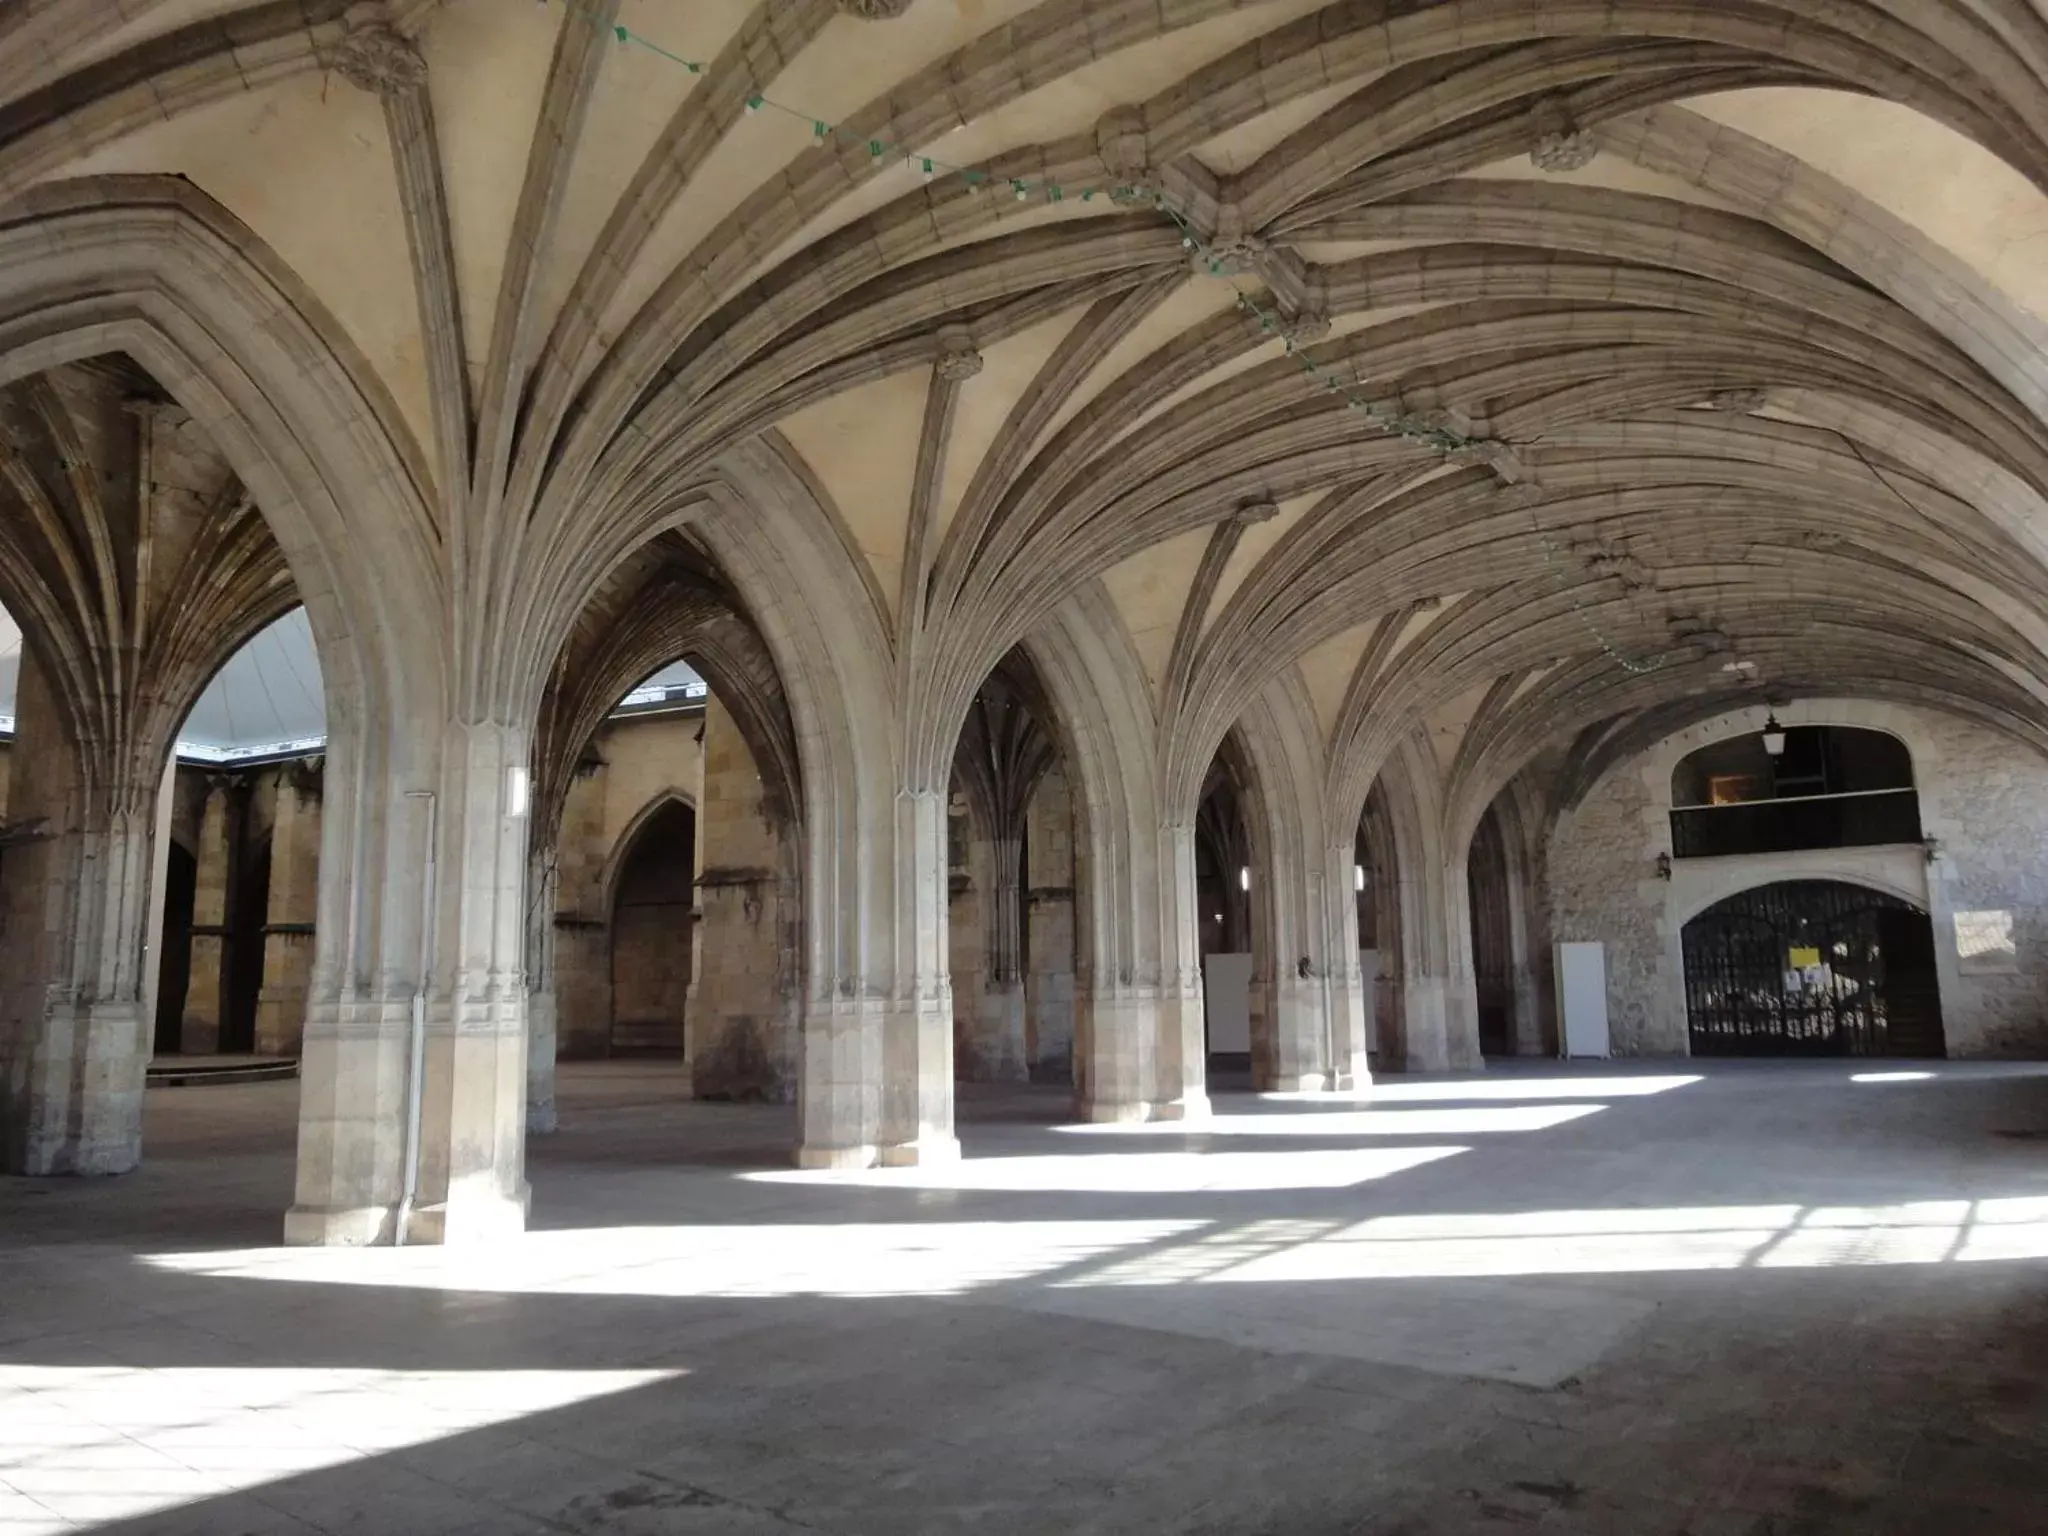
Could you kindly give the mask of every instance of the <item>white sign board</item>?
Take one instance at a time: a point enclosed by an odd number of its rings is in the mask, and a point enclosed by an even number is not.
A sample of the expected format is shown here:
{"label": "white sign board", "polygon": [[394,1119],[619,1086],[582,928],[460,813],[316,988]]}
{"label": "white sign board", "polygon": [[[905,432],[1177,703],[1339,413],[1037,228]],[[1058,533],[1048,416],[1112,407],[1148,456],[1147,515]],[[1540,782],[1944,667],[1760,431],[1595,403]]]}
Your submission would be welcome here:
{"label": "white sign board", "polygon": [[1204,959],[1205,995],[1204,1000],[1208,1036],[1207,1049],[1210,1053],[1247,1054],[1251,1051],[1251,1030],[1249,993],[1253,959],[1250,954],[1214,953]]}
{"label": "white sign board", "polygon": [[1568,1058],[1605,1058],[1610,1055],[1604,949],[1601,942],[1569,942],[1557,944],[1556,978],[1559,1016],[1562,1025],[1563,1053]]}

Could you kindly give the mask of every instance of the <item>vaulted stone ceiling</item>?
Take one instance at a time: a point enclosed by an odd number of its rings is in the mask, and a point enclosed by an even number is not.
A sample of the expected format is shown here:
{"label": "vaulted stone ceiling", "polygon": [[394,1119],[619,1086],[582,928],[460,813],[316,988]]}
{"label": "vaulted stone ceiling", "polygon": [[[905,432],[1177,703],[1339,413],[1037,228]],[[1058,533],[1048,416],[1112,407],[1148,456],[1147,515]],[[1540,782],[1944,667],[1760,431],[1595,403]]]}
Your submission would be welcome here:
{"label": "vaulted stone ceiling", "polygon": [[0,188],[33,218],[88,202],[143,216],[179,194],[135,175],[181,176],[224,211],[223,238],[266,249],[372,376],[456,568],[497,595],[463,686],[489,693],[529,645],[536,679],[598,588],[750,439],[766,445],[834,510],[903,667],[909,754],[942,775],[969,698],[998,660],[1068,596],[1099,581],[1128,632],[1170,736],[1212,743],[1272,679],[1294,668],[1356,804],[1389,750],[1421,727],[1482,797],[1543,749],[1768,693],[1823,689],[1935,700],[2036,737],[2048,688],[2048,330],[2048,16],[2038,0],[1380,0],[1039,0],[626,0],[237,4],[230,0],[39,0],[0,14]]}

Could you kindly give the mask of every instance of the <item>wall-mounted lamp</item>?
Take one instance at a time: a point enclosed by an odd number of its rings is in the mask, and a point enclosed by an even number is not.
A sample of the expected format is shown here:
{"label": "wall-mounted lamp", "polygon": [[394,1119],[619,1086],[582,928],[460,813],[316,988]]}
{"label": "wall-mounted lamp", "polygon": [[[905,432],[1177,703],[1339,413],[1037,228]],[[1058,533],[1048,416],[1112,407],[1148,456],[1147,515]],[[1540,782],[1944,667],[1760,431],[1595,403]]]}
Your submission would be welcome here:
{"label": "wall-mounted lamp", "polygon": [[1940,853],[1940,840],[1935,836],[1931,834],[1924,836],[1921,840],[1926,862],[1931,865],[1936,862]]}
{"label": "wall-mounted lamp", "polygon": [[1656,855],[1655,866],[1657,877],[1662,880],[1669,881],[1672,876],[1672,855],[1668,852],[1661,852]]}
{"label": "wall-mounted lamp", "polygon": [[1248,893],[1250,886],[1250,872],[1248,866],[1241,866],[1240,871],[1240,890]]}
{"label": "wall-mounted lamp", "polygon": [[1366,879],[1363,865],[1354,863],[1354,891],[1362,893],[1366,888]]}
{"label": "wall-mounted lamp", "polygon": [[1786,733],[1776,718],[1774,711],[1767,716],[1762,735],[1763,744],[1767,755],[1773,758],[1781,756],[1785,750],[1786,742]]}

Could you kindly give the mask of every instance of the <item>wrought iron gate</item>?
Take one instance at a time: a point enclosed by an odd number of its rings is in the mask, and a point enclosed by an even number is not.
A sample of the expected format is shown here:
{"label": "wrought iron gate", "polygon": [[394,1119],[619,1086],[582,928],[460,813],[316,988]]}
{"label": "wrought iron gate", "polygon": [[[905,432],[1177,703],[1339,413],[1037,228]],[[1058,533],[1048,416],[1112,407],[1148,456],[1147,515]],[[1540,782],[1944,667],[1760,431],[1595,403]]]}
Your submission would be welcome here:
{"label": "wrought iron gate", "polygon": [[1835,882],[1799,881],[1761,887],[1723,900],[1686,923],[1682,937],[1691,1048],[1695,1055],[1846,1055],[1941,1054],[1940,1023],[1933,1005],[1932,944],[1926,916],[1901,900],[1861,887]]}

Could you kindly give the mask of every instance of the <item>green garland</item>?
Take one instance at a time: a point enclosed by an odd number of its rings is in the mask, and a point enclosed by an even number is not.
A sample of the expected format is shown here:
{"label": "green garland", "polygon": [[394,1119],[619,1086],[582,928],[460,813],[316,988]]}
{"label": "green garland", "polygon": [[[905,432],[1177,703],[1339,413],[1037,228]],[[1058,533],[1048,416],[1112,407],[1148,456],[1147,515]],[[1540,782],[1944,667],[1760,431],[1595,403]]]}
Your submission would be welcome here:
{"label": "green garland", "polygon": [[[1495,456],[1513,449],[1504,439],[1475,437],[1443,425],[1387,411],[1360,393],[1354,384],[1316,362],[1286,331],[1286,324],[1237,283],[1224,256],[1197,231],[1184,211],[1169,203],[1162,193],[1125,185],[1073,187],[1041,178],[1003,177],[980,166],[960,165],[876,138],[852,139],[829,120],[756,92],[745,99],[747,112],[772,111],[810,126],[816,144],[838,141],[864,144],[872,160],[897,159],[918,171],[927,183],[939,175],[958,176],[970,196],[1006,183],[1017,202],[1029,202],[1035,195],[1050,203],[1065,201],[1070,193],[1086,204],[1101,196],[1122,206],[1148,204],[1167,216],[1181,232],[1183,248],[1202,256],[1211,274],[1232,286],[1237,308],[1282,342],[1286,352],[1296,358],[1304,375],[1387,432],[1446,454],[1461,452]],[[683,56],[620,23],[606,23],[621,46],[634,46],[678,65],[691,75],[704,75],[709,63]],[[1632,661],[1608,641],[1573,589],[1566,586],[1573,608],[1600,647],[1628,673],[1656,671],[1666,658],[1661,654],[1647,662]],[[1558,565],[1557,551],[1531,508],[1532,524],[1554,568]],[[559,0],[567,10],[587,9],[577,0]]]}

